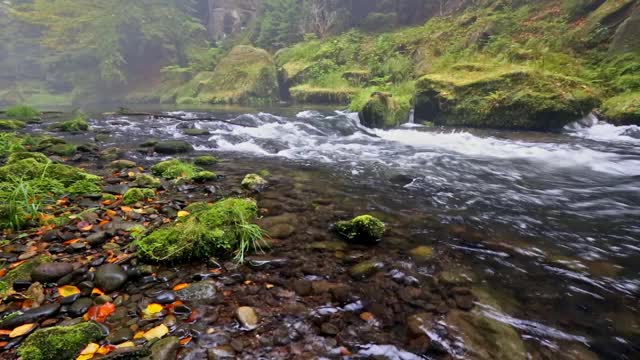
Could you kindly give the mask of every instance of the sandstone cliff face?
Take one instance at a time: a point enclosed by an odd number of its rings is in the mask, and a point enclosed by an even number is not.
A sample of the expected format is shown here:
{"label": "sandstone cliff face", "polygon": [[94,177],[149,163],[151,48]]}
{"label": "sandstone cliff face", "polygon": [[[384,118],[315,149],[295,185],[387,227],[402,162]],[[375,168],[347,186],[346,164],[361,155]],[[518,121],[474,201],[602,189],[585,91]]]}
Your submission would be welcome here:
{"label": "sandstone cliff face", "polygon": [[211,39],[216,40],[220,40],[225,38],[240,31],[254,19],[261,0],[208,0],[209,6],[209,19],[208,28]]}

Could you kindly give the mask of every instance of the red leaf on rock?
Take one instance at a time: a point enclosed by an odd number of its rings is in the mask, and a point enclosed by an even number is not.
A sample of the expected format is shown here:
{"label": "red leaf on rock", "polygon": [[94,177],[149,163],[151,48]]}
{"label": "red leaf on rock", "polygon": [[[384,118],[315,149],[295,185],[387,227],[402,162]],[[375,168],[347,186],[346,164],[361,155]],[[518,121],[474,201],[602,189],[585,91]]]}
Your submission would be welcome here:
{"label": "red leaf on rock", "polygon": [[97,306],[92,306],[85,315],[85,320],[92,320],[97,322],[102,323],[114,312],[116,308],[113,303],[107,303]]}

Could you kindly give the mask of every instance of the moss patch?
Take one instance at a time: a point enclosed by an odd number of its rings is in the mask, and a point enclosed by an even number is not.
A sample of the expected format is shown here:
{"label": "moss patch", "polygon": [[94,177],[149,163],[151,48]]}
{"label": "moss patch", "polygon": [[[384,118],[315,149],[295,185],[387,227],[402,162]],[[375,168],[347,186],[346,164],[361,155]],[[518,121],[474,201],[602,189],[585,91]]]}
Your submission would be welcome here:
{"label": "moss patch", "polygon": [[0,281],[2,283],[0,287],[0,300],[4,298],[7,290],[12,289],[14,282],[19,280],[26,281],[31,281],[31,274],[34,269],[38,266],[45,263],[51,262],[51,260],[48,256],[44,255],[40,255],[28,260],[24,263],[16,268],[9,271]]}
{"label": "moss patch", "polygon": [[21,129],[25,127],[26,125],[27,124],[22,121],[16,120],[0,120],[0,131],[9,131]]}
{"label": "moss patch", "polygon": [[563,76],[516,66],[487,67],[480,66],[476,67],[459,68],[455,73],[443,73],[424,76],[417,82],[416,118],[440,125],[485,127],[533,130],[557,130],[589,113],[598,103],[595,92],[583,82]]}
{"label": "moss patch", "polygon": [[205,155],[197,157],[193,161],[195,165],[202,166],[207,166],[214,165],[219,162],[219,161],[220,160],[213,156],[209,155]]}
{"label": "moss patch", "polygon": [[32,107],[24,105],[16,105],[9,108],[4,112],[8,117],[23,120],[30,120],[39,119],[41,114],[38,110]]}
{"label": "moss patch", "polygon": [[352,98],[354,97],[358,90],[355,88],[336,88],[318,87],[311,85],[305,85],[307,84],[294,87],[290,89],[291,98],[300,103],[325,104],[333,104],[344,105],[349,104]]}
{"label": "moss patch", "polygon": [[59,326],[42,329],[36,331],[27,338],[18,350],[19,355],[25,360],[46,360],[75,359],[82,350],[90,343],[102,339],[105,335],[98,324],[91,322],[87,322],[71,326]]}
{"label": "moss patch", "polygon": [[630,92],[609,99],[603,103],[601,110],[605,119],[616,124],[629,125],[629,124],[640,125],[640,91],[638,92]]}
{"label": "moss patch", "polygon": [[154,175],[161,176],[166,179],[170,180],[183,179],[192,179],[196,174],[203,170],[195,166],[177,159],[172,159],[165,161],[161,162],[153,166],[151,169]]}
{"label": "moss patch", "polygon": [[85,114],[77,113],[74,118],[52,125],[50,129],[63,132],[80,132],[89,130],[89,123],[87,122],[87,118]]}
{"label": "moss patch", "polygon": [[157,178],[147,174],[138,174],[135,181],[136,186],[143,188],[147,188],[156,189],[161,187],[161,181]]}
{"label": "moss patch", "polygon": [[230,254],[244,254],[249,248],[262,239],[262,230],[256,225],[250,223],[256,219],[257,213],[257,207],[254,201],[243,199],[227,199],[211,205],[203,204],[191,206],[187,209],[191,214],[178,220],[175,224],[163,227],[136,242],[140,253],[144,258],[154,261],[178,261],[197,258],[206,258],[214,256],[226,256]]}
{"label": "moss patch", "polygon": [[76,146],[72,144],[57,144],[47,147],[45,151],[52,154],[60,156],[71,156],[75,154],[77,150]]}
{"label": "moss patch", "polygon": [[379,92],[374,92],[370,97],[366,104],[358,111],[360,120],[363,125],[370,128],[387,128],[397,126],[408,121],[412,103],[405,98],[395,99],[392,94]]}
{"label": "moss patch", "polygon": [[245,45],[241,45],[233,48],[229,54],[220,61],[213,72],[196,76],[188,87],[189,91],[179,94],[178,98],[185,97],[196,97],[201,102],[221,104],[256,103],[268,103],[278,100],[278,85],[275,64],[269,53],[264,50]]}
{"label": "moss patch", "polygon": [[384,223],[378,219],[370,215],[361,215],[349,221],[341,221],[335,224],[335,228],[338,233],[347,239],[351,241],[365,243],[374,243],[381,239],[386,229]]}
{"label": "moss patch", "polygon": [[244,178],[241,183],[242,187],[248,190],[255,191],[259,191],[265,187],[267,186],[268,182],[258,174],[249,174],[244,177]]}
{"label": "moss patch", "polygon": [[123,201],[125,205],[129,205],[155,197],[155,192],[153,189],[143,188],[132,188],[125,193],[123,197]]}
{"label": "moss patch", "polygon": [[7,159],[7,164],[15,163],[21,160],[28,159],[35,159],[37,162],[44,163],[48,162],[49,160],[47,156],[41,153],[37,152],[26,152],[23,151],[11,153]]}

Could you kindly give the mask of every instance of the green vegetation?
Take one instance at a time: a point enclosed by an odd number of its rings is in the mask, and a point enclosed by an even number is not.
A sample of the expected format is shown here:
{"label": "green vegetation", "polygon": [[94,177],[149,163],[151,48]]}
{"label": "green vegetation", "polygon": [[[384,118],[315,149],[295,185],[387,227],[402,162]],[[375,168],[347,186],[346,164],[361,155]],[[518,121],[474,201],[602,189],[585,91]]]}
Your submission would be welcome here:
{"label": "green vegetation", "polygon": [[21,265],[7,272],[0,282],[0,300],[4,300],[9,289],[12,289],[14,282],[19,280],[24,281],[31,281],[31,274],[34,269],[41,264],[50,262],[52,260],[47,256],[43,255],[39,255],[27,261]]}
{"label": "green vegetation", "polygon": [[193,180],[197,182],[205,182],[215,180],[217,179],[217,175],[215,172],[207,171],[199,171],[193,176]]}
{"label": "green vegetation", "polygon": [[193,179],[196,174],[203,170],[193,165],[177,159],[172,159],[165,161],[161,162],[153,166],[151,170],[155,176],[161,176],[168,180],[188,179],[187,180]]}
{"label": "green vegetation", "polygon": [[27,124],[23,122],[18,120],[0,120],[0,131],[12,131],[24,128]]}
{"label": "green vegetation", "polygon": [[251,223],[257,217],[257,207],[254,201],[243,199],[227,199],[211,205],[204,204],[192,205],[186,209],[192,213],[185,217],[179,218],[175,224],[166,226],[135,242],[142,256],[153,261],[182,261],[190,259],[205,259],[211,257],[234,255],[236,260],[242,262],[246,253],[252,249],[259,251],[264,232],[258,226]]}
{"label": "green vegetation", "polygon": [[75,359],[82,350],[90,343],[101,339],[105,337],[102,329],[98,324],[91,322],[86,322],[71,326],[59,326],[40,329],[36,331],[28,337],[18,349],[19,355],[25,360],[46,360],[69,359]]}
{"label": "green vegetation", "polygon": [[244,177],[244,178],[241,183],[242,187],[248,190],[255,191],[259,191],[267,185],[268,183],[266,180],[259,175],[255,174],[249,174]]}
{"label": "green vegetation", "polygon": [[65,132],[80,132],[89,130],[89,125],[87,121],[87,116],[81,113],[77,113],[72,119],[68,120],[52,125],[50,129]]}
{"label": "green vegetation", "polygon": [[616,124],[627,125],[631,124],[640,125],[640,91],[636,92],[629,92],[609,99],[603,103],[602,109],[602,113],[605,118],[606,119]]}
{"label": "green vegetation", "polygon": [[143,188],[147,188],[156,189],[161,187],[161,181],[157,178],[153,176],[146,174],[137,174],[135,182],[136,186]]}
{"label": "green vegetation", "polygon": [[57,144],[47,147],[46,151],[54,155],[63,156],[71,156],[75,154],[77,150],[77,146],[70,144]]}
{"label": "green vegetation", "polygon": [[4,112],[7,117],[22,120],[36,120],[40,118],[41,113],[36,109],[32,107],[24,105],[16,105],[9,108]]}
{"label": "green vegetation", "polygon": [[123,201],[125,205],[131,205],[155,197],[155,192],[153,189],[145,188],[131,188],[125,193],[123,197]]}
{"label": "green vegetation", "polygon": [[209,155],[202,155],[204,156],[199,156],[194,159],[194,164],[200,166],[208,166],[217,164],[220,160],[213,156]]}
{"label": "green vegetation", "polygon": [[370,215],[361,215],[349,221],[341,221],[335,224],[336,231],[347,239],[351,241],[365,243],[374,243],[381,239],[386,229],[384,223],[378,219]]}

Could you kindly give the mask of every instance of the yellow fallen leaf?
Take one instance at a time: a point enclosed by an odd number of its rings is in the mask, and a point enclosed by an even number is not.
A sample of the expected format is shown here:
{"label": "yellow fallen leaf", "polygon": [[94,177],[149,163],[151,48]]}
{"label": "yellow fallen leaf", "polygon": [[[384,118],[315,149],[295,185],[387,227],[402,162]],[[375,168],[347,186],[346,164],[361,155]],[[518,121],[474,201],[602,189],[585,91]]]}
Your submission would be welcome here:
{"label": "yellow fallen leaf", "polygon": [[141,331],[136,332],[136,333],[133,338],[134,339],[139,339],[144,337],[145,332],[141,330]]}
{"label": "yellow fallen leaf", "polygon": [[123,212],[127,213],[132,211],[134,210],[130,207],[126,206],[121,206],[120,208]]}
{"label": "yellow fallen leaf", "polygon": [[177,214],[178,217],[185,217],[191,214],[187,211],[179,211]]}
{"label": "yellow fallen leaf", "polygon": [[96,343],[91,343],[87,345],[81,353],[81,355],[87,355],[91,354],[92,355],[96,353],[100,347],[100,345]]}
{"label": "yellow fallen leaf", "polygon": [[12,330],[10,334],[9,335],[10,338],[14,338],[22,336],[28,333],[32,330],[33,330],[36,325],[36,324],[32,323],[28,324],[22,325]]}
{"label": "yellow fallen leaf", "polygon": [[272,284],[267,283],[266,286],[265,284],[266,289],[270,289],[274,287],[274,285]]}
{"label": "yellow fallen leaf", "polygon": [[166,335],[169,331],[168,327],[163,324],[160,325],[151,329],[144,334],[144,338],[147,340],[151,340],[157,338],[161,338]]}
{"label": "yellow fallen leaf", "polygon": [[150,317],[155,315],[159,313],[163,310],[163,306],[159,304],[155,303],[151,303],[153,304],[149,304],[144,311],[144,315]]}
{"label": "yellow fallen leaf", "polygon": [[117,214],[117,212],[113,210],[110,209],[106,210],[105,214],[111,218],[115,217]]}
{"label": "yellow fallen leaf", "polygon": [[79,355],[76,359],[77,360],[88,360],[93,358],[94,356],[94,354],[90,354],[82,355],[83,354]]}
{"label": "yellow fallen leaf", "polygon": [[62,297],[66,297],[74,295],[80,293],[80,289],[75,286],[71,285],[66,285],[58,288],[59,295]]}
{"label": "yellow fallen leaf", "polygon": [[94,288],[92,291],[91,295],[94,296],[100,296],[104,295],[104,292],[101,290],[97,288]]}
{"label": "yellow fallen leaf", "polygon": [[118,348],[124,348],[135,347],[135,345],[132,341],[128,341],[115,346]]}
{"label": "yellow fallen leaf", "polygon": [[136,177],[136,173],[134,172],[128,172],[127,174],[129,178],[134,178]]}

